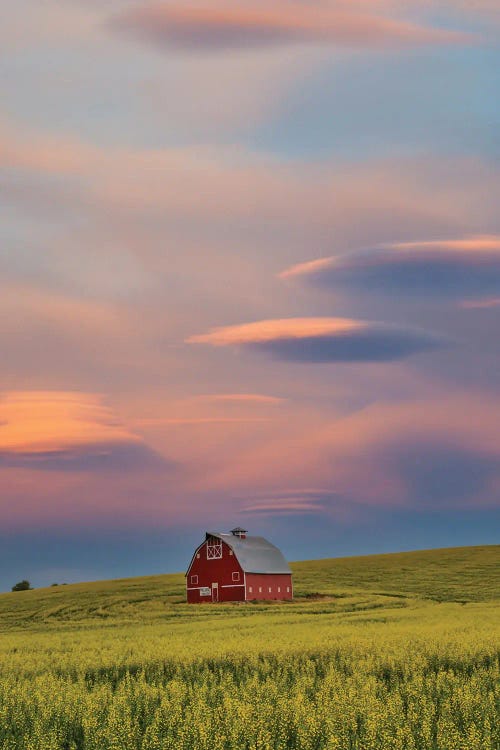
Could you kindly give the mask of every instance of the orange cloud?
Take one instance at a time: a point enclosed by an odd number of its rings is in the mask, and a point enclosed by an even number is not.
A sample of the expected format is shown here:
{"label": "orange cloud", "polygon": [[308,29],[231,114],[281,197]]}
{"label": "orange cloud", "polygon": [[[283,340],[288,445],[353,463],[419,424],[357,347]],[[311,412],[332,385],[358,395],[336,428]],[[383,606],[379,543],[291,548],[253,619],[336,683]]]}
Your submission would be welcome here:
{"label": "orange cloud", "polygon": [[278,278],[286,280],[298,278],[299,279],[322,272],[322,271],[331,267],[335,260],[332,256],[322,258],[297,264],[279,273]]}
{"label": "orange cloud", "polygon": [[37,452],[49,450],[59,450],[68,446],[86,445],[111,440],[115,442],[127,442],[140,440],[117,423],[110,409],[103,407],[100,396],[75,392],[45,392],[15,392],[7,393],[0,404],[0,446],[2,450],[16,452],[22,451]]}
{"label": "orange cloud", "polygon": [[260,417],[233,417],[215,416],[213,417],[159,418],[150,418],[137,420],[137,424],[143,427],[160,427],[174,425],[193,425],[197,426],[202,425],[243,423],[262,422],[267,422],[268,419]]}
{"label": "orange cloud", "polygon": [[471,237],[449,240],[440,240],[397,243],[388,246],[396,251],[417,250],[435,252],[433,251],[456,253],[464,252],[468,253],[472,252],[489,252],[496,254],[500,254],[500,236],[494,235],[479,235]]}
{"label": "orange cloud", "polygon": [[500,297],[492,297],[490,298],[471,300],[465,300],[460,303],[459,302],[459,306],[465,309],[486,309],[498,307],[500,306]]}
{"label": "orange cloud", "polygon": [[251,2],[235,3],[222,2],[204,5],[187,3],[178,6],[166,3],[146,4],[124,10],[110,20],[111,27],[129,32],[159,46],[193,49],[229,49],[268,46],[282,44],[322,44],[352,47],[376,47],[463,43],[471,39],[469,34],[426,26],[379,14],[372,3],[369,9],[345,3],[321,4],[294,2],[279,2],[273,1],[264,3]]}
{"label": "orange cloud", "polygon": [[268,395],[249,393],[227,393],[225,394],[207,394],[194,397],[190,400],[196,401],[215,402],[243,404],[266,404],[275,405],[283,403],[285,399]]}
{"label": "orange cloud", "polygon": [[15,392],[6,393],[0,403],[0,466],[18,466],[36,469],[62,469],[81,470],[91,468],[108,468],[123,464],[124,469],[131,464],[160,464],[160,457],[153,453],[141,438],[122,425],[110,409],[104,405],[100,395],[77,392],[43,391]]}
{"label": "orange cloud", "polygon": [[247,324],[218,328],[206,334],[191,336],[186,342],[208,344],[218,347],[235,345],[258,350],[286,360],[307,362],[364,361],[384,361],[402,358],[410,354],[440,346],[444,342],[432,334],[416,329],[342,318],[291,318],[285,319],[265,320]]}
{"label": "orange cloud", "polygon": [[327,334],[338,335],[362,329],[364,324],[358,321],[336,318],[291,318],[285,319],[265,320],[247,324],[218,328],[207,334],[193,336],[187,339],[188,343],[207,343],[216,346],[225,346],[233,344],[241,344],[267,342],[281,339],[319,337]]}
{"label": "orange cloud", "polygon": [[[449,240],[437,240],[429,241],[393,243],[376,248],[373,253],[383,249],[389,254],[393,252],[395,259],[398,255],[403,258],[405,253],[409,258],[415,250],[422,257],[434,258],[435,253],[448,253],[452,256],[461,254],[465,256],[470,254],[473,259],[473,253],[500,256],[500,236],[494,235],[478,235],[478,236]],[[337,257],[331,256],[317,259],[297,264],[281,272],[278,277],[282,279],[292,279],[318,275],[331,269],[340,266],[349,261],[350,255]],[[358,254],[353,254],[356,258]]]}

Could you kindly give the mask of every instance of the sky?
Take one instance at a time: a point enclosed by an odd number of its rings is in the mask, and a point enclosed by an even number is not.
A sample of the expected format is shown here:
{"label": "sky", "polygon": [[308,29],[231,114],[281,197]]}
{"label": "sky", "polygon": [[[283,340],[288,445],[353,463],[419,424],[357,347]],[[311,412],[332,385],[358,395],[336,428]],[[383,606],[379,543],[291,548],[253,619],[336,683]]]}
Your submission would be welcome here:
{"label": "sky", "polygon": [[34,585],[183,571],[206,530],[226,531],[237,524],[275,542],[291,560],[498,542],[500,525],[500,7],[495,0],[230,0],[150,2],[146,0],[20,0],[0,6],[0,348],[0,591],[26,577]]}

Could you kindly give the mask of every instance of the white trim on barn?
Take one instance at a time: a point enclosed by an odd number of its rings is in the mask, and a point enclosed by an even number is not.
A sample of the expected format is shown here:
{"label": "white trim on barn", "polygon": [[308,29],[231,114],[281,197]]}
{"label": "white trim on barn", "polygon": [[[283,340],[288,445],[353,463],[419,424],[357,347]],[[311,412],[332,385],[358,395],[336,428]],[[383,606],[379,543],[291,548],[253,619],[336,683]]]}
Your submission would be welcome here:
{"label": "white trim on barn", "polygon": [[214,559],[221,559],[223,555],[222,546],[222,540],[215,537],[210,537],[207,541],[206,552],[207,560]]}

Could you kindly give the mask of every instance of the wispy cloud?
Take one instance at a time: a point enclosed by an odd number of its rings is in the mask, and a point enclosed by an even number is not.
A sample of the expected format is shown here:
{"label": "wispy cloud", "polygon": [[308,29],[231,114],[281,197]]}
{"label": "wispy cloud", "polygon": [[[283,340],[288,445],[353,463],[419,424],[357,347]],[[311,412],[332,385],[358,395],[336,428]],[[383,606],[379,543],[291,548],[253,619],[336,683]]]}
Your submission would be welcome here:
{"label": "wispy cloud", "polygon": [[419,24],[378,13],[377,8],[343,3],[309,3],[281,1],[228,3],[219,1],[214,3],[196,4],[149,3],[126,9],[112,17],[109,22],[111,28],[128,32],[137,37],[160,47],[196,50],[221,50],[289,44],[306,44],[377,48],[464,43],[472,38],[466,33]]}
{"label": "wispy cloud", "polygon": [[[295,505],[295,511],[337,513],[362,506],[430,509],[497,506],[500,502],[500,446],[497,439],[499,411],[497,401],[468,392],[452,395],[443,393],[419,401],[375,403],[341,418],[327,420],[316,426],[289,425],[288,433],[275,440],[261,441],[239,455],[238,460],[228,464],[218,478],[222,492],[232,492],[232,498],[239,498],[236,505],[247,512],[280,513]],[[255,489],[254,494],[239,494],[252,485]],[[310,490],[312,482],[320,489]]]}
{"label": "wispy cloud", "polygon": [[191,336],[186,342],[206,344],[218,347],[237,346],[262,352],[283,360],[321,363],[332,362],[387,361],[403,358],[411,354],[433,349],[443,345],[444,340],[425,331],[393,325],[338,318],[291,318],[258,321],[253,323],[218,328],[206,334]]}
{"label": "wispy cloud", "polygon": [[464,300],[459,303],[459,307],[466,309],[489,309],[491,308],[500,307],[500,297],[491,297],[483,299],[476,299]]}
{"label": "wispy cloud", "polygon": [[191,398],[192,401],[219,403],[250,404],[279,405],[285,401],[285,399],[278,397],[268,395],[251,393],[224,393],[222,394],[205,394],[197,396]]}
{"label": "wispy cloud", "polygon": [[[317,246],[334,230],[339,243],[370,243],[373,236],[415,233],[424,225],[427,232],[442,232],[458,222],[496,226],[496,203],[491,199],[499,190],[499,178],[483,160],[455,157],[452,161],[443,157],[394,158],[350,163],[339,170],[338,162],[327,160],[320,165],[277,162],[239,147],[206,147],[139,149],[120,147],[100,148],[76,139],[57,139],[11,122],[1,130],[0,164],[7,167],[2,185],[4,201],[31,218],[57,217],[58,222],[72,226],[76,215],[97,229],[99,242],[109,248],[109,236],[117,237],[121,256],[126,248],[139,246],[141,259],[162,254],[166,240],[178,244],[188,240],[217,242],[218,252],[230,244],[232,259],[235,236],[241,238],[241,221],[280,258],[300,257],[305,242]],[[362,226],[355,224],[361,213],[364,219]],[[176,258],[173,252],[169,254],[170,265]],[[374,194],[373,182],[381,188]],[[203,271],[210,273],[212,264]]]}
{"label": "wispy cloud", "polygon": [[257,516],[262,515],[268,516],[321,514],[331,510],[332,503],[335,499],[335,493],[330,490],[306,489],[298,489],[279,490],[266,494],[261,494],[249,498],[242,503],[240,510],[244,513]]}
{"label": "wispy cloud", "polygon": [[262,417],[237,417],[211,416],[213,417],[159,418],[148,418],[136,420],[136,424],[143,427],[160,427],[173,425],[177,426],[188,425],[192,425],[196,426],[203,425],[222,424],[255,423],[270,421],[266,418]]}

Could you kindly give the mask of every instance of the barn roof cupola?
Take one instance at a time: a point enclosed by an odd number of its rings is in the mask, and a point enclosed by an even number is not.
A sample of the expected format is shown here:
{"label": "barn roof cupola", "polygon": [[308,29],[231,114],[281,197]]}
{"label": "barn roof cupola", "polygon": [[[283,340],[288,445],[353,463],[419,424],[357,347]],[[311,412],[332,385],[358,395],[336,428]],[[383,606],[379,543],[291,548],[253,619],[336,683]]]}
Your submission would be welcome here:
{"label": "barn roof cupola", "polygon": [[248,531],[240,527],[235,527],[235,528],[231,530],[231,534],[241,539],[246,539],[247,532]]}

